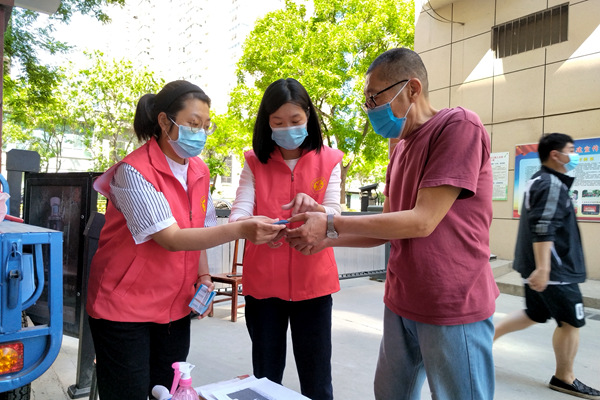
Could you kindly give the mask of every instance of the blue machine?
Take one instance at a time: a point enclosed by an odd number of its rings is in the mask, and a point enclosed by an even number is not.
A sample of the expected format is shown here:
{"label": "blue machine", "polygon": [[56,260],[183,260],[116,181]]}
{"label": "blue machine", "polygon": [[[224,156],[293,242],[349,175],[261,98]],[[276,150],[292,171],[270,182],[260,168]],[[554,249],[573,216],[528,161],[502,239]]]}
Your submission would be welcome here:
{"label": "blue machine", "polygon": [[[0,392],[6,392],[27,385],[40,376],[50,367],[57,357],[62,343],[63,323],[63,279],[62,274],[63,232],[5,220],[0,223]],[[46,285],[49,321],[47,325],[24,327],[22,321],[23,312],[37,301],[42,293]],[[7,191],[5,180],[2,187]],[[0,174],[0,181],[4,180]],[[47,283],[44,269],[46,269]]]}

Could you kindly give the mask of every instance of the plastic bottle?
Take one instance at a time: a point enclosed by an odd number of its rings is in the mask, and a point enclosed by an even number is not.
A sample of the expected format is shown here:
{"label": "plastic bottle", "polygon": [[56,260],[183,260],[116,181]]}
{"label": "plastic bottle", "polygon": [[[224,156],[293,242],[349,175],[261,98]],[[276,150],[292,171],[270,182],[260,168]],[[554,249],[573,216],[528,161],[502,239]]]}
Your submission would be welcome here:
{"label": "plastic bottle", "polygon": [[[172,366],[175,371],[175,375],[171,392],[172,394],[174,390],[172,400],[199,400],[198,394],[192,386],[191,371],[195,366],[186,362],[175,362]],[[175,390],[179,384],[179,388],[175,391]]]}
{"label": "plastic bottle", "polygon": [[169,400],[173,397],[172,396],[167,388],[161,385],[155,385],[152,390],[151,392],[154,397],[155,398],[159,400]]}

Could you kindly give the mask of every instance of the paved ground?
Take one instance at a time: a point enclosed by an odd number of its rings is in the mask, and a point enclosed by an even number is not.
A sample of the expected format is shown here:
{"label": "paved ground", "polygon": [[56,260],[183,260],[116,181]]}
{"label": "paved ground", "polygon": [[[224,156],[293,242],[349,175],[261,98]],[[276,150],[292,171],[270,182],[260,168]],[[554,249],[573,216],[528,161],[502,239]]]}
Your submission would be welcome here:
{"label": "paved ground", "polygon": [[[333,329],[333,380],[336,399],[349,400],[373,399],[372,383],[382,329],[382,300],[384,284],[367,278],[342,280],[342,290],[334,296]],[[505,336],[495,344],[494,352],[497,378],[496,399],[506,400],[541,399],[569,400],[573,397],[549,390],[546,385],[554,370],[554,359],[551,346],[551,338],[555,323],[547,323]],[[192,324],[192,348],[188,360],[197,365],[192,374],[194,386],[227,379],[237,375],[251,373],[250,346],[242,309],[237,323],[230,322],[228,303],[221,303],[215,309],[215,317],[202,320],[194,320]],[[68,400],[67,388],[76,381],[77,339],[65,337],[60,354],[51,369],[33,383],[34,399],[39,400]],[[586,384],[600,388],[600,309],[587,308],[588,323],[581,331],[580,349],[576,361],[576,375]],[[522,308],[523,299],[518,296],[503,294],[497,300],[497,311],[494,317],[497,321],[513,310]],[[283,384],[290,388],[300,391],[292,355],[288,353],[288,362]],[[431,399],[430,393],[425,385],[421,399]]]}

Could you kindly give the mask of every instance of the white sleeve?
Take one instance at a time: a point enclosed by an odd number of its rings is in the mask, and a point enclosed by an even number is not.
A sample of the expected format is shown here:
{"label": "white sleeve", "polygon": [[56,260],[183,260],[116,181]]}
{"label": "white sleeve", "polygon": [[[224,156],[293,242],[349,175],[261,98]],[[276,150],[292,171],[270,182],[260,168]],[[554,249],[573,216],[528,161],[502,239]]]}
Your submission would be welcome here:
{"label": "white sleeve", "polygon": [[327,214],[334,214],[338,215],[341,214],[340,194],[341,192],[341,168],[339,162],[332,171],[328,184],[324,198],[322,206],[324,207]]}
{"label": "white sleeve", "polygon": [[123,163],[117,169],[110,184],[111,192],[111,199],[116,207],[124,216],[128,227],[136,244],[141,244],[151,239],[151,235],[164,229],[176,223],[167,200],[163,193],[157,191],[152,184],[145,179],[142,174],[129,164]]}
{"label": "white sleeve", "polygon": [[252,171],[247,162],[246,162],[241,173],[240,178],[239,185],[236,192],[236,196],[231,211],[229,219],[230,222],[234,222],[239,218],[243,216],[252,216],[254,211],[255,201],[255,179]]}

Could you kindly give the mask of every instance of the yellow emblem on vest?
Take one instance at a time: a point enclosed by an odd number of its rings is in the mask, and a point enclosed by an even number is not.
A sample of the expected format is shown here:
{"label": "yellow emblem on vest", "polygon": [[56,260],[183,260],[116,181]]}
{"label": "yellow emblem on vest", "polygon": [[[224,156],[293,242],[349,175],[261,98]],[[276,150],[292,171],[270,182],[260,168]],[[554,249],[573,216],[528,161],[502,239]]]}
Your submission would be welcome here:
{"label": "yellow emblem on vest", "polygon": [[325,181],[324,177],[320,177],[315,179],[312,181],[312,188],[314,192],[318,192],[324,189],[325,187]]}
{"label": "yellow emblem on vest", "polygon": [[204,212],[206,213],[207,207],[207,196],[203,196],[201,199],[201,205]]}

